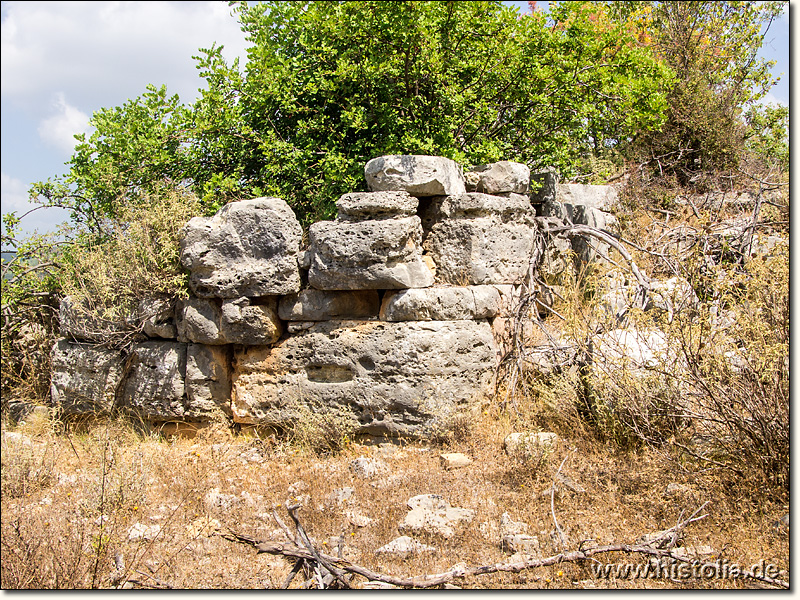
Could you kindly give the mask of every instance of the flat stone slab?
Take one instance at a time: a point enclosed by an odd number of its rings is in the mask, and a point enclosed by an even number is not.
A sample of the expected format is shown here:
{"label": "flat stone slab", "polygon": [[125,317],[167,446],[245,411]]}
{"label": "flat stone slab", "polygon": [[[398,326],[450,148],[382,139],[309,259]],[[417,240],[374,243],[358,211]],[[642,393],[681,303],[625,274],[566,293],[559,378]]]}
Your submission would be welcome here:
{"label": "flat stone slab", "polygon": [[434,283],[434,276],[421,257],[421,243],[422,231],[419,216],[402,218],[353,222],[317,222],[309,228],[310,248],[313,255],[309,272],[309,285],[321,290],[395,289],[428,287]]}
{"label": "flat stone slab", "polygon": [[504,307],[500,291],[495,286],[485,285],[481,286],[447,287],[439,286],[422,289],[411,289],[394,292],[390,291],[385,294],[381,307],[380,316],[382,320],[393,322],[406,321],[428,321],[469,320],[490,318],[499,314]]}
{"label": "flat stone slab", "polygon": [[309,411],[333,416],[350,421],[358,433],[426,438],[452,416],[493,393],[496,352],[490,327],[487,321],[447,321],[388,323],[377,321],[322,321],[270,347],[240,347],[235,349],[232,398],[232,411],[236,422],[290,428]]}
{"label": "flat stone slab", "polygon": [[531,173],[529,167],[521,163],[509,161],[501,161],[477,166],[465,174],[468,191],[490,194],[505,194],[510,193],[527,194],[529,190],[530,178]]}
{"label": "flat stone slab", "polygon": [[379,192],[361,192],[345,194],[341,196],[337,203],[338,212],[337,221],[349,221],[378,220],[388,218],[415,216],[419,202],[417,198],[404,191],[383,191]]}
{"label": "flat stone slab", "polygon": [[365,167],[365,175],[369,191],[405,191],[414,196],[423,197],[465,193],[465,181],[461,166],[454,161],[443,157],[416,155],[387,155],[370,160]]}
{"label": "flat stone slab", "polygon": [[289,321],[325,321],[335,319],[365,319],[379,316],[380,300],[377,290],[339,291],[320,290],[309,288],[295,294],[282,297],[278,305],[278,315],[281,319]]}
{"label": "flat stone slab", "polygon": [[302,229],[290,207],[281,198],[258,198],[228,203],[212,217],[196,217],[190,220],[183,229],[180,244],[180,261],[191,272],[189,286],[195,295],[201,297],[237,298],[289,294],[300,290],[298,257],[302,236]]}

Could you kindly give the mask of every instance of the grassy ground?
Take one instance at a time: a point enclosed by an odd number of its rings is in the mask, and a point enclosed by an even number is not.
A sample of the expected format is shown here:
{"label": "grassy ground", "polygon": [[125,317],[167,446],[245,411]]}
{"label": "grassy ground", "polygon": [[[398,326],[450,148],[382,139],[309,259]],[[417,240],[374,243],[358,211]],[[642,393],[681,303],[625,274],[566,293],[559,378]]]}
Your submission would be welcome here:
{"label": "grassy ground", "polygon": [[[503,438],[521,425],[505,411],[490,407],[448,441],[438,445],[408,444],[361,445],[352,441],[335,455],[324,456],[285,441],[230,434],[223,426],[206,429],[193,439],[143,436],[122,422],[99,423],[68,433],[40,415],[17,427],[4,427],[2,447],[2,588],[164,587],[185,588],[272,588],[280,586],[292,568],[291,562],[221,538],[227,528],[263,539],[283,539],[272,508],[290,523],[282,504],[299,500],[303,505],[299,514],[305,528],[323,550],[331,548],[339,535],[345,539],[344,557],[386,574],[411,576],[442,572],[461,562],[473,567],[507,561],[511,558],[500,546],[499,523],[502,513],[529,525],[529,533],[539,538],[542,556],[557,554],[549,490],[559,466],[567,456],[562,471],[587,490],[581,494],[561,488],[555,497],[556,516],[573,550],[590,538],[598,543],[635,542],[641,535],[667,529],[708,500],[708,517],[687,527],[683,546],[709,546],[714,553],[703,558],[749,566],[762,560],[774,564],[788,581],[789,529],[774,525],[788,510],[788,497],[742,485],[713,472],[690,476],[651,451],[617,453],[582,432],[562,434],[553,451],[526,464],[510,459],[503,450]],[[467,588],[748,588],[763,584],[727,579],[643,580],[594,577],[590,564],[564,564],[507,574],[475,576],[455,582]],[[423,535],[416,538],[439,551],[403,559],[380,556],[374,551],[400,535],[398,525],[406,514],[408,497],[426,493],[441,494],[451,505],[475,510],[475,518],[451,539]],[[367,479],[358,478],[348,464],[360,455],[384,460],[389,472]],[[445,471],[438,456],[447,451],[463,452],[474,460],[468,467]],[[342,487],[353,487],[352,500],[339,506],[329,497]],[[641,563],[639,557],[613,554],[598,557],[602,562]],[[373,522],[360,528],[352,523],[347,511],[368,517]],[[132,527],[146,534],[141,539],[131,536]],[[668,484],[682,484],[675,492],[667,493]]]}

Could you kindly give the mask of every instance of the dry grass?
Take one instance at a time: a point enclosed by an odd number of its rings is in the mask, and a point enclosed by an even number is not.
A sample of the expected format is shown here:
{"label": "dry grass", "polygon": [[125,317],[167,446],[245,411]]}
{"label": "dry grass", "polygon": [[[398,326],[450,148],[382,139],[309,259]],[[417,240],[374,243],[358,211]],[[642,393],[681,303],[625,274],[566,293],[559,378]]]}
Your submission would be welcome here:
{"label": "dry grass", "polygon": [[[506,434],[533,425],[496,408],[487,408],[469,428],[460,428],[446,445],[390,444],[365,446],[348,441],[337,454],[318,455],[280,440],[231,435],[218,427],[204,430],[195,439],[143,437],[121,422],[95,423],[81,433],[60,431],[49,422],[28,423],[4,431],[2,454],[2,588],[174,587],[179,588],[277,588],[292,568],[287,561],[226,541],[217,534],[228,527],[255,537],[280,539],[282,535],[270,512],[290,500],[304,503],[299,515],[309,533],[323,549],[332,547],[331,536],[345,536],[345,556],[374,570],[401,576],[440,572],[462,562],[472,566],[509,560],[500,546],[499,521],[503,513],[528,524],[530,533],[539,537],[543,555],[556,554],[548,489],[563,458],[569,456],[562,471],[588,490],[584,494],[561,489],[554,500],[558,517],[574,549],[585,538],[605,542],[633,542],[641,535],[674,526],[682,513],[710,500],[709,518],[689,527],[684,545],[708,545],[729,561],[748,565],[764,559],[788,571],[789,535],[771,525],[788,511],[788,499],[729,486],[712,475],[685,477],[652,453],[615,453],[585,435],[572,435],[566,430],[551,455],[529,464],[515,463],[505,455],[501,445]],[[451,505],[476,510],[475,519],[450,540],[430,535],[414,536],[439,551],[404,559],[379,557],[373,551],[398,536],[408,497],[425,493],[441,494]],[[740,581],[606,581],[593,578],[589,565],[568,564],[508,574],[473,577],[458,583],[469,588],[698,587],[747,587]],[[367,480],[356,477],[347,464],[361,455],[385,460],[390,472]],[[460,451],[475,459],[470,466],[445,472],[437,456],[444,451]],[[335,489],[353,487],[352,501],[339,506],[329,500]],[[366,528],[352,525],[344,512],[355,511],[374,520]],[[136,524],[153,529],[154,539],[131,539],[130,530]],[[663,493],[669,483],[685,484],[683,491],[668,497]],[[537,407],[520,402],[521,413],[532,414]],[[609,557],[608,562],[632,560],[626,556]],[[114,557],[121,557],[125,567],[116,569]]]}

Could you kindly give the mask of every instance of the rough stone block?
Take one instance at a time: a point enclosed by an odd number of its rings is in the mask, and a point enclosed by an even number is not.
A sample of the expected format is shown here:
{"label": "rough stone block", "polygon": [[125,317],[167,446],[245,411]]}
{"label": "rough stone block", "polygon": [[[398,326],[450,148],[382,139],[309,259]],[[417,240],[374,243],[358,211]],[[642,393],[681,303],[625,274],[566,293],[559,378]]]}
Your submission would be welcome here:
{"label": "rough stone block", "polygon": [[510,161],[500,161],[494,163],[476,166],[464,175],[468,183],[468,191],[497,195],[510,193],[527,194],[529,190],[530,176],[530,169],[526,165]]}
{"label": "rough stone block", "polygon": [[150,341],[134,346],[128,359],[128,369],[122,389],[122,407],[134,412],[149,420],[156,421],[163,421],[187,418],[187,402],[185,382],[187,345],[183,343],[164,341]]}
{"label": "rough stone block", "polygon": [[501,311],[501,295],[496,287],[488,286],[446,287],[437,286],[423,289],[412,289],[395,292],[389,291],[384,296],[380,314],[382,320],[394,322],[405,321],[426,321],[471,320],[495,317]]}
{"label": "rough stone block", "polygon": [[62,338],[56,342],[51,353],[52,375],[50,391],[52,404],[61,408],[66,415],[98,414],[109,414],[114,407],[115,393],[123,373],[124,358],[121,351],[108,349],[88,344],[74,343]]}
{"label": "rough stone block", "polygon": [[309,230],[310,244],[313,255],[309,276],[309,285],[321,290],[393,289],[428,287],[433,284],[434,277],[422,259],[420,245],[422,232],[419,218],[415,216],[405,218],[355,222],[319,222],[312,225]]}
{"label": "rough stone block", "polygon": [[455,161],[441,157],[417,155],[389,155],[370,160],[365,167],[365,177],[370,191],[406,191],[414,196],[421,197],[455,194],[462,194],[466,192],[462,168]]}
{"label": "rough stone block", "polygon": [[557,200],[564,204],[573,206],[583,206],[590,207],[605,211],[610,211],[618,202],[618,194],[616,188],[606,185],[570,184],[558,184],[557,189]]}
{"label": "rough stone block", "polygon": [[234,419],[241,423],[290,427],[309,410],[350,419],[360,434],[427,437],[456,413],[494,391],[495,348],[489,324],[485,321],[465,321],[388,323],[376,321],[321,321],[272,347],[237,348],[235,352],[232,396]]}
{"label": "rough stone block", "polygon": [[298,293],[281,298],[278,307],[278,315],[281,319],[289,321],[323,321],[335,319],[364,319],[378,316],[380,304],[378,290],[348,291],[328,291],[312,289],[306,289]]}
{"label": "rough stone block", "polygon": [[301,227],[290,207],[280,198],[259,198],[228,203],[213,218],[195,217],[184,227],[180,244],[181,262],[191,272],[190,287],[196,296],[226,298],[255,297],[293,293],[300,289],[298,258],[302,234]]}
{"label": "rough stone block", "polygon": [[476,193],[435,198],[423,212],[424,247],[436,264],[436,281],[458,285],[512,284],[521,282],[526,276],[538,233],[534,220],[535,214],[528,201],[527,197],[515,194],[508,198]]}
{"label": "rough stone block", "polygon": [[177,336],[177,330],[175,314],[175,304],[173,300],[166,298],[149,298],[140,301],[138,308],[138,319],[143,325],[143,333],[151,338],[175,339]]}
{"label": "rough stone block", "polygon": [[419,201],[417,198],[404,191],[384,191],[380,192],[362,192],[345,194],[338,200],[337,205],[338,210],[337,221],[350,221],[377,220],[389,218],[415,216]]}
{"label": "rough stone block", "polygon": [[232,352],[230,346],[212,346],[200,344],[188,344],[187,348],[186,371],[185,381],[188,403],[187,411],[193,418],[200,418],[206,416],[212,416],[220,409],[227,414],[231,414],[230,406],[231,386],[231,362]]}
{"label": "rough stone block", "polygon": [[269,296],[257,299],[241,298],[234,300],[207,299],[191,297],[181,302],[178,308],[178,317],[177,328],[179,341],[213,345],[237,344],[250,345],[265,345],[273,343],[279,339],[282,334],[283,328],[277,314],[277,296]]}

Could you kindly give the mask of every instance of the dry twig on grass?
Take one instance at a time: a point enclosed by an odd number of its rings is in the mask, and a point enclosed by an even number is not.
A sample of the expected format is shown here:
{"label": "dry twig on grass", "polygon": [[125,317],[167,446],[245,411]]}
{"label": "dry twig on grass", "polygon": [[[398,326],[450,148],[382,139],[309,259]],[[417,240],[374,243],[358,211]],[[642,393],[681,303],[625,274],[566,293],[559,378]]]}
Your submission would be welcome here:
{"label": "dry twig on grass", "polygon": [[[565,552],[545,558],[532,558],[503,563],[471,567],[461,564],[441,573],[411,577],[398,577],[377,572],[339,557],[324,554],[314,547],[308,537],[300,533],[302,528],[297,515],[297,506],[287,506],[287,510],[298,528],[298,538],[303,537],[303,547],[294,541],[290,532],[285,531],[288,539],[284,542],[269,540],[260,541],[232,530],[222,535],[224,539],[253,546],[258,552],[283,556],[296,561],[291,574],[285,583],[285,588],[304,565],[315,573],[315,577],[305,582],[302,587],[310,587],[316,581],[318,588],[353,587],[353,576],[358,575],[367,579],[368,583],[379,582],[402,588],[432,588],[446,586],[456,579],[502,572],[514,572],[568,562],[578,563],[593,559],[596,555],[617,552],[629,554],[641,554],[659,559],[669,559],[685,563],[697,564],[700,568],[709,563],[699,562],[685,555],[676,553],[672,548],[673,543],[687,525],[705,518],[707,514],[698,515],[708,503],[705,503],[690,516],[651,540],[632,544],[613,544],[583,548],[584,542],[578,545],[578,550]],[[748,571],[741,573],[742,578],[756,580],[776,587],[789,589],[789,582]],[[345,573],[350,574],[350,579],[346,578]]]}

